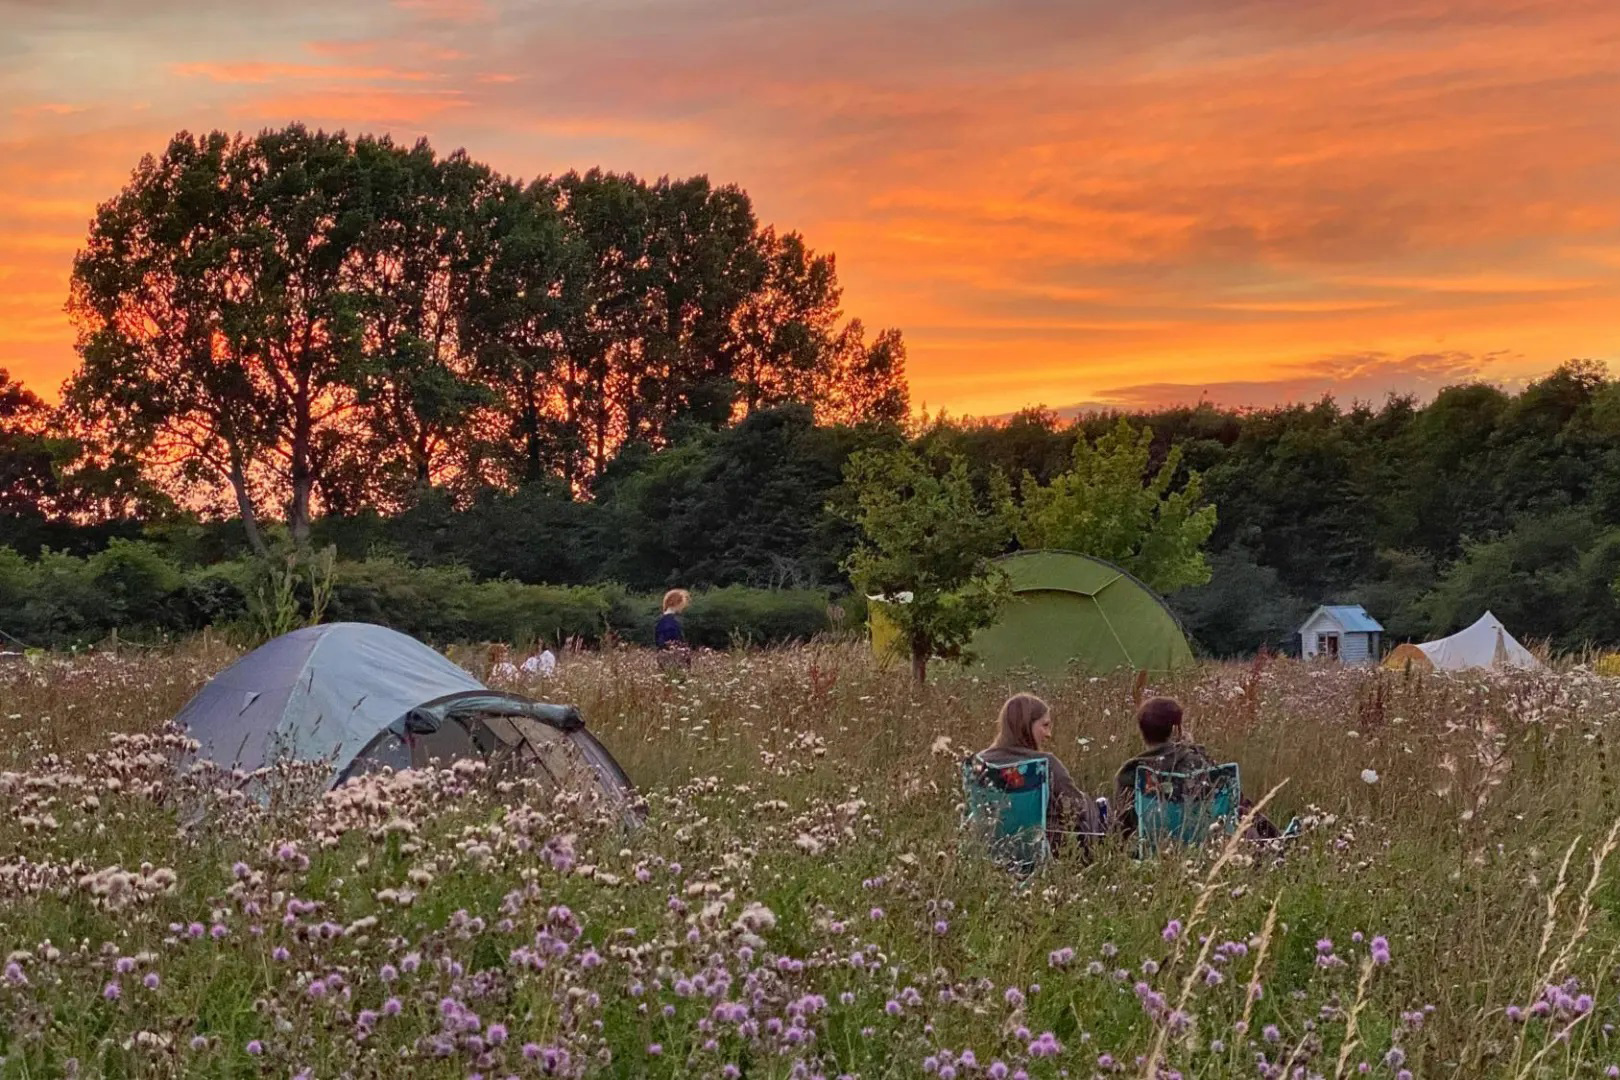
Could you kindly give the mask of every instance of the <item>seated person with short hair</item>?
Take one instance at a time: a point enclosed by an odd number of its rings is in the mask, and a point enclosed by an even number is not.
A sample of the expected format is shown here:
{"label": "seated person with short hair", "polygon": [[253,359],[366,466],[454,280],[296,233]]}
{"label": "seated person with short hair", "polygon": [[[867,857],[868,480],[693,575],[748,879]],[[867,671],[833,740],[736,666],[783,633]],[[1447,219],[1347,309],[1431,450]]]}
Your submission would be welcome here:
{"label": "seated person with short hair", "polygon": [[[1202,746],[1186,739],[1182,730],[1183,710],[1179,702],[1170,697],[1154,697],[1143,702],[1136,714],[1137,724],[1146,748],[1125,762],[1116,773],[1114,805],[1110,807],[1110,828],[1124,837],[1134,836],[1138,825],[1135,806],[1135,794],[1138,770],[1144,766],[1157,772],[1194,773],[1217,764]],[[1275,839],[1281,834],[1264,816],[1257,816],[1250,830],[1250,839]],[[1247,815],[1253,803],[1246,798],[1240,801],[1240,813]]]}

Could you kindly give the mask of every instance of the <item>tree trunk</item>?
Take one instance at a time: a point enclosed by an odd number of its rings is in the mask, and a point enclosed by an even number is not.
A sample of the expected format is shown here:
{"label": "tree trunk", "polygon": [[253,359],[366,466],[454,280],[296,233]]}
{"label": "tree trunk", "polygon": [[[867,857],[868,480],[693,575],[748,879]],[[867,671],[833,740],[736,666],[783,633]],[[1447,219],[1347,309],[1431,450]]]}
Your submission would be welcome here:
{"label": "tree trunk", "polygon": [[256,512],[250,496],[240,455],[233,450],[230,459],[230,481],[250,546],[258,556],[267,558],[269,553],[256,520]]}
{"label": "tree trunk", "polygon": [[295,546],[302,551],[307,545],[310,528],[310,498],[312,482],[311,455],[311,427],[309,394],[301,388],[294,398],[294,412],[290,453],[290,501],[288,509],[288,526]]}
{"label": "tree trunk", "polygon": [[914,645],[911,659],[913,680],[919,686],[926,685],[926,672],[928,660],[928,650]]}

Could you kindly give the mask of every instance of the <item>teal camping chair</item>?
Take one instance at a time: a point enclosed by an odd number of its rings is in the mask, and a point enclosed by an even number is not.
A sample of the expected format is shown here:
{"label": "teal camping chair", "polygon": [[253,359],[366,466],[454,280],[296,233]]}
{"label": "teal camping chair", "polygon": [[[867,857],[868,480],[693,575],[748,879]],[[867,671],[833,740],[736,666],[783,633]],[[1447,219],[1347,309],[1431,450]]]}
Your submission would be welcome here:
{"label": "teal camping chair", "polygon": [[1162,844],[1173,843],[1189,846],[1203,843],[1217,824],[1228,834],[1236,829],[1240,818],[1241,787],[1239,765],[1231,763],[1185,773],[1154,770],[1145,766],[1137,768],[1134,803],[1138,824],[1137,833],[1139,858],[1156,852]]}
{"label": "teal camping chair", "polygon": [[1032,758],[1007,765],[992,765],[976,754],[964,761],[962,766],[967,825],[987,842],[993,859],[1021,874],[1030,874],[1050,856],[1047,835],[1047,812],[1049,788],[1049,768],[1046,758]]}

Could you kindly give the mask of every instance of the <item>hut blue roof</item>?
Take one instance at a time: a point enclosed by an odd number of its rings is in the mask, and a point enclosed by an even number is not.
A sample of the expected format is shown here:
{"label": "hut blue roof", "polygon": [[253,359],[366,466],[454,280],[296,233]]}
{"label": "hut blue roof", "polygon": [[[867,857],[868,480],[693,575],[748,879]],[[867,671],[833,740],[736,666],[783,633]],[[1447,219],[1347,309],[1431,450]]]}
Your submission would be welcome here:
{"label": "hut blue roof", "polygon": [[1325,613],[1337,623],[1344,632],[1350,633],[1373,632],[1383,632],[1384,628],[1359,605],[1323,605],[1306,622],[1306,626],[1319,615]]}

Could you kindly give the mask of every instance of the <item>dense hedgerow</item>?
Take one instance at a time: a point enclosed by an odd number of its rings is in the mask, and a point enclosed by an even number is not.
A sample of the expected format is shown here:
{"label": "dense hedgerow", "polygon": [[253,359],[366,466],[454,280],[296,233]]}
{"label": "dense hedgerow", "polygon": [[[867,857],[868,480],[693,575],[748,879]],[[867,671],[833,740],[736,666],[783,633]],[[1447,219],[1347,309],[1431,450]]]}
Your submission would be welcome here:
{"label": "dense hedgerow", "polygon": [[[85,557],[49,552],[32,561],[0,546],[0,628],[11,641],[58,648],[102,642],[115,633],[130,641],[159,642],[210,628],[242,641],[262,634],[252,608],[275,589],[261,564],[239,561],[182,569],[149,542],[114,539],[104,551]],[[384,556],[335,564],[322,612],[325,621],[372,621],[436,643],[500,640],[598,643],[611,639],[651,645],[661,595],[633,594],[616,585],[546,586],[507,580],[477,580],[466,569],[447,566],[417,566]],[[739,643],[761,645],[804,642],[833,628],[826,590],[766,590],[735,586],[697,592],[688,615],[687,637],[693,644],[720,650]],[[307,616],[313,604],[311,581],[296,574],[290,582],[292,600]]]}
{"label": "dense hedgerow", "polygon": [[[1139,863],[1107,849],[1091,865],[1059,861],[1025,886],[990,868],[957,838],[959,753],[987,742],[996,705],[1013,683],[949,675],[924,692],[854,650],[825,647],[701,656],[685,681],[665,681],[644,651],[565,655],[557,679],[524,687],[545,698],[574,701],[643,789],[650,818],[633,832],[581,800],[558,800],[531,785],[492,787],[479,766],[378,778],[308,801],[255,802],[229,793],[231,778],[171,773],[162,721],[233,654],[217,645],[156,656],[49,657],[0,670],[0,942],[0,1071],[3,1075],[936,1077],[1297,1076],[1605,1076],[1620,1059],[1612,1025],[1620,1021],[1610,734],[1620,683],[1581,672],[1457,678],[1302,667],[1208,667],[1158,687],[1186,700],[1194,735],[1243,766],[1246,787],[1274,817],[1301,816],[1305,835],[1284,859],[1238,846]],[[1129,678],[1076,678],[1038,687],[1055,706],[1061,754],[1082,786],[1100,792],[1132,745]]]}

